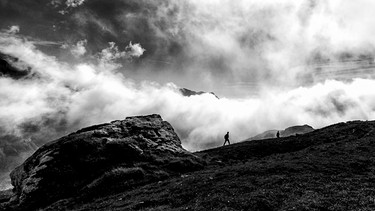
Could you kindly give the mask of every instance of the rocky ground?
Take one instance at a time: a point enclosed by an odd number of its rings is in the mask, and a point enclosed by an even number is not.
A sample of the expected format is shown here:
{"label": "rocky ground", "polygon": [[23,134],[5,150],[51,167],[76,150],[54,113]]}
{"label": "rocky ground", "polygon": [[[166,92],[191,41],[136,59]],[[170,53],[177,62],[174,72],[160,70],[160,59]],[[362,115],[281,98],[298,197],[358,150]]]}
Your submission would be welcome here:
{"label": "rocky ground", "polygon": [[[337,124],[305,134],[277,139],[270,139],[255,141],[249,141],[199,152],[192,154],[197,168],[191,168],[183,172],[181,169],[172,171],[161,166],[157,167],[170,174],[145,182],[127,186],[121,184],[129,184],[129,178],[123,178],[119,180],[108,180],[105,188],[95,190],[87,192],[83,191],[68,195],[47,205],[43,205],[41,210],[375,210],[375,157],[373,152],[375,148],[375,121],[369,121],[363,122],[357,121]],[[17,206],[9,206],[9,202],[4,203],[10,196],[9,192],[4,192],[0,198],[4,209],[17,210]],[[55,193],[55,188],[49,192]]]}

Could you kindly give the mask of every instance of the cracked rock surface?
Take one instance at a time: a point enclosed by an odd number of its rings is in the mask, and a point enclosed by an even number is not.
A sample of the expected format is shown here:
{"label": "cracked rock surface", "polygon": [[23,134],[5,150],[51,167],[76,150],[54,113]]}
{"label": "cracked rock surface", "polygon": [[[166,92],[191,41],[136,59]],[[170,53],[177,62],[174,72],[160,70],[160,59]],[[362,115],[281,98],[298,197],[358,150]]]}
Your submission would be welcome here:
{"label": "cracked rock surface", "polygon": [[182,148],[180,140],[172,126],[158,115],[129,117],[124,120],[119,120],[104,124],[88,127],[49,143],[41,147],[21,165],[14,170],[11,174],[12,185],[14,186],[13,195],[10,203],[18,207],[29,208],[39,207],[75,194],[93,194],[119,188],[133,187],[142,184],[167,178],[171,176],[196,170],[201,168],[203,164],[201,159]]}

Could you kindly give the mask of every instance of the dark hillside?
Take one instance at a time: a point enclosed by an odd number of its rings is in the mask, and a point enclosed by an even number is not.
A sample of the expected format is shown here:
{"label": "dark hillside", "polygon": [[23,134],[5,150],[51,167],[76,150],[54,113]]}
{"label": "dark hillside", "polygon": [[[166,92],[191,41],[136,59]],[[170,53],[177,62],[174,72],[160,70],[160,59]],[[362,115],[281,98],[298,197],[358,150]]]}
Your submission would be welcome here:
{"label": "dark hillside", "polygon": [[278,138],[243,142],[233,145],[211,149],[196,153],[202,156],[208,155],[217,159],[230,160],[238,160],[263,157],[274,154],[287,153],[293,152],[310,147],[330,143],[344,141],[350,141],[370,137],[373,133],[375,134],[375,121],[368,122],[355,121],[351,122],[345,123],[340,123],[326,127],[322,129],[316,130],[307,134],[299,135],[283,138]]}
{"label": "dark hillside", "polygon": [[283,138],[245,142],[194,153],[207,161],[206,168],[198,171],[186,173],[148,184],[91,198],[84,195],[65,199],[48,206],[45,210],[200,210],[365,210],[375,210],[375,136],[375,121],[340,123],[302,135]]}

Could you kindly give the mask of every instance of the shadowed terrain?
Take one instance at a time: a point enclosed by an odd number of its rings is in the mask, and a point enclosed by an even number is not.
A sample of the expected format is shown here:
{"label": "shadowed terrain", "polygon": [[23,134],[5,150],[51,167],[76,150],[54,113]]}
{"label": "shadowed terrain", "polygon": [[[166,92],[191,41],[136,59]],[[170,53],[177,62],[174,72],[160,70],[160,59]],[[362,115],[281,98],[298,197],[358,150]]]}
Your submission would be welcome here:
{"label": "shadowed terrain", "polygon": [[[107,190],[104,194],[89,195],[84,193],[60,200],[44,208],[44,210],[375,210],[375,204],[375,157],[373,153],[375,149],[375,121],[355,121],[354,122],[340,123],[301,135],[275,139],[269,139],[254,141],[248,141],[194,153],[197,156],[205,160],[206,165],[203,169],[179,174],[163,178],[146,184],[120,189]],[[120,183],[127,181],[116,181]]]}

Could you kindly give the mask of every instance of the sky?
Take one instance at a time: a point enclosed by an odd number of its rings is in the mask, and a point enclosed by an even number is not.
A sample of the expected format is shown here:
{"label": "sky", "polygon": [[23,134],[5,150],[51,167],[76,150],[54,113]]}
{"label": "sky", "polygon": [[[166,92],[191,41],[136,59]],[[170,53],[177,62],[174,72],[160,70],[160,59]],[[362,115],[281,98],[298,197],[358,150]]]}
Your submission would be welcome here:
{"label": "sky", "polygon": [[[17,59],[8,59],[11,64],[25,71],[25,76],[21,78],[0,76],[0,145],[11,145],[30,140],[38,146],[84,127],[136,115],[158,114],[171,123],[180,137],[185,148],[191,151],[200,150],[222,145],[225,132],[230,131],[231,142],[238,142],[269,129],[283,129],[289,126],[308,124],[315,128],[319,128],[342,121],[375,119],[375,82],[374,78],[375,30],[375,2],[371,0],[278,0],[208,0],[204,1],[192,0],[175,1],[169,0],[0,0],[0,53]],[[186,88],[197,91],[214,92],[219,98],[209,94],[186,97],[181,95],[178,88]],[[18,164],[33,152],[11,154]],[[1,161],[7,161],[8,154],[2,148]]]}

